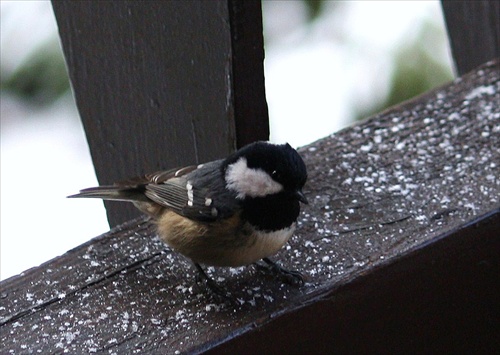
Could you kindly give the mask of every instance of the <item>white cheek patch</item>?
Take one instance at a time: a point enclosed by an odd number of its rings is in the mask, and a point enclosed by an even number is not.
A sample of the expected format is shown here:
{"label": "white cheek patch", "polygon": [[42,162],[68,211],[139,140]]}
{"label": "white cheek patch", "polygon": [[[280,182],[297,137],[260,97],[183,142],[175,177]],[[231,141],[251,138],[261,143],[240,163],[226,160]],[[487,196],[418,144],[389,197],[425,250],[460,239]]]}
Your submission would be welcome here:
{"label": "white cheek patch", "polygon": [[247,167],[247,160],[244,158],[239,158],[238,161],[228,166],[226,173],[226,184],[227,188],[236,192],[237,194],[237,198],[243,199],[246,197],[262,197],[268,195],[277,193],[283,190],[283,186],[274,180],[264,171],[260,169],[255,169]]}

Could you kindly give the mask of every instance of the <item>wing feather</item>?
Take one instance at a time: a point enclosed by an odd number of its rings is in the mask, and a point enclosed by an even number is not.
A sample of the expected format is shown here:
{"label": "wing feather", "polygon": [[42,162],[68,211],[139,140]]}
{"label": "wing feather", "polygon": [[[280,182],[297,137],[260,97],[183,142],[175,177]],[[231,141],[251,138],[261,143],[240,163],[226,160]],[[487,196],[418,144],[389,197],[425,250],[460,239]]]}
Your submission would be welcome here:
{"label": "wing feather", "polygon": [[224,179],[221,175],[220,165],[222,161],[215,161],[203,165],[178,168],[153,173],[123,181],[111,186],[94,188],[83,190],[78,194],[70,197],[98,197],[106,199],[147,202],[151,202],[172,210],[181,215],[193,219],[203,221],[211,221],[217,218],[225,218],[233,215],[238,203],[233,193],[226,189]]}

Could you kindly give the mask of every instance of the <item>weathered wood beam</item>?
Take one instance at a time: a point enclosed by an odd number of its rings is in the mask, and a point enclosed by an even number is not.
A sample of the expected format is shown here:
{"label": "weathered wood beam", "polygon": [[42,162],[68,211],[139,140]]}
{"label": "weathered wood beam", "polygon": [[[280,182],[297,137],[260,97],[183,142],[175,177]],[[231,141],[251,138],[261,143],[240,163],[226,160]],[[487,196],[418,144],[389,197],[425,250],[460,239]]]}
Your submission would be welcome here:
{"label": "weathered wood beam", "polygon": [[299,288],[288,285],[253,267],[210,270],[211,274],[233,295],[233,302],[225,302],[215,298],[194,282],[195,273],[186,260],[171,251],[158,240],[152,226],[143,219],[131,221],[55,259],[1,283],[0,342],[4,353],[48,352],[165,353],[210,351],[225,353],[284,353],[429,352],[476,351],[491,353],[500,349],[499,306],[500,244],[500,105],[500,62],[496,60],[451,83],[301,149],[309,171],[307,193],[310,203],[301,214],[297,234],[276,257],[287,267],[300,270],[308,278],[305,286]]}
{"label": "weathered wood beam", "polygon": [[[209,1],[148,1],[147,5],[140,1],[84,1],[58,0],[52,2],[76,101],[86,134],[99,184],[104,185],[153,171],[210,161],[233,152],[237,148],[256,140],[267,140],[269,136],[268,115],[265,97],[263,63],[264,57],[261,6],[260,1],[213,0]],[[109,222],[112,227],[140,215],[131,205],[105,202]]]}
{"label": "weathered wood beam", "polygon": [[470,1],[458,0],[441,0],[445,20],[448,31],[452,53],[458,75],[463,75],[481,64],[500,56],[500,1],[480,0]]}

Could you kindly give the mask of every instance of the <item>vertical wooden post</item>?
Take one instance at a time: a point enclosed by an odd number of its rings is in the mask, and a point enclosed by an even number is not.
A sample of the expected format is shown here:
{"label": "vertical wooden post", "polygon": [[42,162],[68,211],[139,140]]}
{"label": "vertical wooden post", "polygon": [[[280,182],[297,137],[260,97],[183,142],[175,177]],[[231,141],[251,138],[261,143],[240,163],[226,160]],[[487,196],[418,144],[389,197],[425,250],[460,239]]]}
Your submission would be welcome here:
{"label": "vertical wooden post", "polygon": [[264,78],[264,50],[262,28],[262,13],[260,0],[255,1],[237,0],[229,0],[229,10],[233,56],[232,60],[233,76],[233,88],[236,131],[236,139],[238,148],[257,140],[269,139],[268,111],[265,97]]}
{"label": "vertical wooden post", "polygon": [[[213,1],[80,1],[63,0],[52,2],[57,21],[75,98],[86,133],[99,184],[108,184],[147,172],[211,160],[225,156],[237,147],[258,139],[267,140],[269,135],[267,108],[264,91],[262,22],[260,1],[217,0]],[[106,203],[109,223],[113,226],[139,215],[134,208],[126,204]]]}
{"label": "vertical wooden post", "polygon": [[474,68],[496,57],[500,57],[500,2],[484,0],[470,1],[441,0],[442,5],[453,55],[458,74],[462,75],[470,71]]}

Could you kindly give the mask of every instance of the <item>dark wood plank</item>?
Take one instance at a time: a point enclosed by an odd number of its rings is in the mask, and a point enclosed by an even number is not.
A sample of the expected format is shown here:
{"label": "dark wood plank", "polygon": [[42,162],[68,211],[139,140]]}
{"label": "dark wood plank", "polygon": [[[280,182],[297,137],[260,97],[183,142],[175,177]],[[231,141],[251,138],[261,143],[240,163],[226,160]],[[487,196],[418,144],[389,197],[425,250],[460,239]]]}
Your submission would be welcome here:
{"label": "dark wood plank", "polygon": [[306,190],[310,203],[301,214],[297,234],[277,257],[286,267],[300,270],[307,278],[306,285],[299,288],[284,284],[254,267],[210,270],[211,274],[233,295],[233,302],[222,302],[194,282],[195,273],[187,261],[161,244],[149,223],[141,219],[129,222],[47,263],[1,283],[0,342],[5,353],[36,352],[177,353],[209,350],[234,353],[369,352],[448,352],[473,348],[486,353],[498,350],[500,337],[497,287],[500,275],[498,230],[500,222],[500,106],[500,64],[497,60],[445,86],[301,149],[310,176]]}
{"label": "dark wood plank", "polygon": [[500,2],[487,0],[467,1],[443,0],[441,1],[453,55],[458,74],[461,75],[486,62],[495,58],[500,57]]}
{"label": "dark wood plank", "polygon": [[251,346],[251,352],[257,354],[379,354],[383,353],[458,354],[492,354],[500,351],[500,331],[498,327],[500,320],[500,297],[497,292],[499,285],[500,260],[498,256],[500,249],[500,239],[497,234],[500,229],[500,213],[497,209],[494,214],[482,217],[462,229],[453,231],[453,236],[449,235],[392,263],[375,268],[368,274],[347,280],[328,292],[321,291],[301,306],[266,324],[211,349],[208,354],[231,354],[242,353]]}
{"label": "dark wood plank", "polygon": [[234,109],[237,147],[239,148],[257,140],[268,140],[270,135],[267,105],[265,95],[264,68],[264,46],[261,1],[257,0],[244,1],[238,0],[228,0],[229,8],[233,57],[232,58]]}
{"label": "dark wood plank", "polygon": [[[225,156],[237,147],[254,140],[267,140],[269,135],[268,120],[264,89],[262,24],[259,1],[241,3],[230,0],[198,1],[148,1],[147,6],[141,1],[64,1],[52,1],[76,100],[85,130],[99,183],[107,184],[152,171],[208,161]],[[108,219],[112,226],[139,215],[132,206],[107,202]]]}

